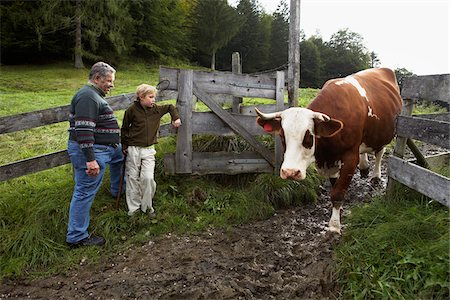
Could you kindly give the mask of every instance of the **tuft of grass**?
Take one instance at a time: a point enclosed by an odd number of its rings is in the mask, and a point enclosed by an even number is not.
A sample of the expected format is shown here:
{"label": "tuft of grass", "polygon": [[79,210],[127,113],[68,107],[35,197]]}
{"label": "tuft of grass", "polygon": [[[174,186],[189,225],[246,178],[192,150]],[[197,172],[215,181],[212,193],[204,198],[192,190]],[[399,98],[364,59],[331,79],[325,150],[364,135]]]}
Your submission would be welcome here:
{"label": "tuft of grass", "polygon": [[341,243],[336,250],[337,274],[342,288],[341,292],[344,298],[355,299],[448,299],[450,295],[449,221],[449,209],[436,202],[431,202],[424,196],[399,184],[393,198],[379,197],[369,204],[354,209],[348,219],[348,227]]}
{"label": "tuft of grass", "polygon": [[252,189],[252,193],[255,198],[264,199],[269,203],[274,206],[275,209],[286,208],[292,206],[298,206],[304,203],[313,202],[318,198],[318,192],[321,180],[314,168],[310,167],[308,170],[308,174],[304,181],[283,180],[278,175],[270,174],[262,174],[258,176]]}

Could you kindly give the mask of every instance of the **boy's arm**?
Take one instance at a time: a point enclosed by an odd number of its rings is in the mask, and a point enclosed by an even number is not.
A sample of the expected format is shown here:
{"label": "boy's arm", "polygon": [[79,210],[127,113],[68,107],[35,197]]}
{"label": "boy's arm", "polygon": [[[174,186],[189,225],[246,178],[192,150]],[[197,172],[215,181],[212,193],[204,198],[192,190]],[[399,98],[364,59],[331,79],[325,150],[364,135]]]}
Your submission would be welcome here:
{"label": "boy's arm", "polygon": [[163,114],[161,115],[167,114],[165,113],[169,112],[171,116],[172,124],[175,127],[179,127],[181,124],[181,122],[178,110],[177,109],[174,105],[170,104],[168,104],[163,106]]}

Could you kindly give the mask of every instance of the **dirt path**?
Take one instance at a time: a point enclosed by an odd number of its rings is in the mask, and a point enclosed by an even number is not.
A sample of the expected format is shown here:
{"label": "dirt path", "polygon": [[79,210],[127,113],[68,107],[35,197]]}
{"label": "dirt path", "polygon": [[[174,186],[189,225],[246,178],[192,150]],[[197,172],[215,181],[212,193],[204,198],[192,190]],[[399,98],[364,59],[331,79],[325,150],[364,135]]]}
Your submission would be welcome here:
{"label": "dirt path", "polygon": [[[322,194],[315,205],[282,211],[267,220],[225,230],[212,230],[199,235],[187,236],[166,235],[151,240],[143,246],[131,248],[113,259],[96,266],[84,265],[74,273],[35,280],[30,282],[7,283],[0,286],[0,298],[63,299],[335,299],[338,288],[333,278],[332,252],[340,237],[325,230],[330,214],[329,187],[323,187]],[[374,195],[383,191],[383,184],[374,189],[366,179],[361,180],[356,174],[349,192],[350,204],[368,200]]]}

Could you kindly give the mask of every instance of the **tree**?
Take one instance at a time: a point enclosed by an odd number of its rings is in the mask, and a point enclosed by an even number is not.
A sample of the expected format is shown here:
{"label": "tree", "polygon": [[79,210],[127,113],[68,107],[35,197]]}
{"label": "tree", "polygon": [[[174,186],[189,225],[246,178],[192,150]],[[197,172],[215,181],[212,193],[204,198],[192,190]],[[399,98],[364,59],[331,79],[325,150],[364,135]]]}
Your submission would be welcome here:
{"label": "tree", "polygon": [[370,53],[370,64],[372,68],[378,67],[380,64],[380,59],[379,59],[377,54],[373,51],[371,52]]}
{"label": "tree", "polygon": [[[36,51],[46,57],[75,57],[76,67],[83,67],[82,58],[86,57],[93,60],[105,58],[112,59],[116,55],[123,55],[129,47],[133,23],[128,10],[128,3],[120,0],[78,0],[74,1],[54,0],[38,0],[36,1],[14,1],[10,3],[1,3],[2,13],[6,10],[9,17],[4,25],[2,18],[2,47],[9,54],[9,46],[15,44],[14,39],[20,44],[28,39],[20,35],[13,34],[19,32],[25,32],[30,35],[28,40],[30,41],[27,46],[21,46],[33,59],[36,55]],[[21,29],[10,34],[5,29],[11,26]],[[4,38],[3,33],[7,33],[5,38],[12,37],[11,43],[7,42],[3,45]],[[68,52],[68,48],[73,50]]]}
{"label": "tree", "polygon": [[310,87],[317,88],[321,87],[322,83],[321,77],[322,65],[319,48],[316,44],[314,39],[312,36],[310,39],[302,41],[300,44],[300,66],[301,64],[300,73],[300,83],[301,87]]}
{"label": "tree", "polygon": [[402,81],[404,77],[409,77],[415,75],[412,71],[410,71],[405,68],[399,68],[395,69],[395,72],[398,84],[401,86]]}
{"label": "tree", "polygon": [[267,69],[279,68],[286,65],[288,61],[289,23],[289,12],[286,0],[282,0],[279,4],[276,10],[273,15],[273,19],[270,32],[270,41],[269,60],[267,65]]}
{"label": "tree", "polygon": [[189,1],[177,0],[137,0],[130,1],[132,18],[136,21],[138,30],[133,39],[133,56],[160,62],[164,61],[169,62],[174,59],[181,60],[186,59],[192,50],[192,44],[189,38],[191,27],[189,17],[192,7]]}
{"label": "tree", "polygon": [[370,67],[370,56],[364,45],[362,36],[357,33],[349,31],[349,29],[343,29],[332,35],[331,39],[326,45],[328,49],[322,56],[324,60],[327,79],[345,76]]}
{"label": "tree", "polygon": [[207,54],[211,55],[211,69],[215,71],[215,64],[216,52],[228,43],[233,36],[234,38],[240,27],[240,17],[234,9],[228,5],[227,0],[199,0],[194,10],[194,28],[193,26],[194,37],[198,50]]}
{"label": "tree", "polygon": [[[256,5],[256,0],[241,0],[237,6],[237,12],[242,18],[242,25],[239,31],[224,48],[219,51],[218,56],[222,58],[222,61],[229,61],[233,52],[239,52],[242,60],[242,71],[245,73],[253,72],[261,70],[265,67],[268,59],[267,37],[270,36],[264,31],[268,26],[264,26],[263,19],[260,8]],[[222,67],[231,68],[231,64],[224,63]]]}

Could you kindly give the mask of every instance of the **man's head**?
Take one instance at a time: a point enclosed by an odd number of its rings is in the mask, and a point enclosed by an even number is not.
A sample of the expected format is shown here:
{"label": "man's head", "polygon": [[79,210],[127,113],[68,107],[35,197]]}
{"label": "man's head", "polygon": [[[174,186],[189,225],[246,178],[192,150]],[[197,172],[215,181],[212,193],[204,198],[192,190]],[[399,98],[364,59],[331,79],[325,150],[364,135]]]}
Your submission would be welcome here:
{"label": "man's head", "polygon": [[136,98],[141,104],[145,106],[150,107],[154,106],[155,102],[155,98],[157,93],[157,89],[153,86],[146,84],[142,84],[137,87],[136,92]]}
{"label": "man's head", "polygon": [[92,67],[90,71],[89,77],[89,81],[94,84],[99,88],[104,91],[105,94],[109,93],[112,87],[114,87],[115,74],[116,70],[108,64],[103,62],[96,62]]}

